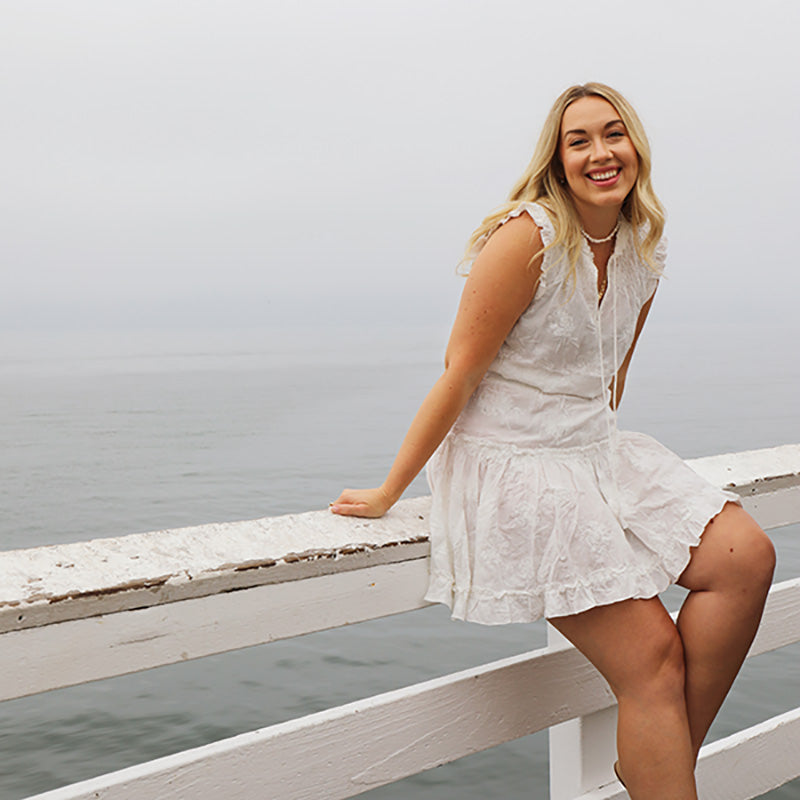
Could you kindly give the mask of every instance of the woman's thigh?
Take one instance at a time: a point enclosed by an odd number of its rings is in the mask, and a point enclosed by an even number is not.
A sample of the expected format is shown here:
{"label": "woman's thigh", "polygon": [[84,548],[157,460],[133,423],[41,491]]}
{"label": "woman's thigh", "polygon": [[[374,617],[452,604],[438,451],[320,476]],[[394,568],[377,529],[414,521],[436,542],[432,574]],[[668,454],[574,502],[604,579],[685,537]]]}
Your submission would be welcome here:
{"label": "woman's thigh", "polygon": [[771,582],[775,559],[774,548],[770,539],[747,512],[735,503],[727,502],[719,514],[708,523],[701,538],[700,545],[692,549],[690,562],[678,580],[679,585],[693,591],[705,591],[737,587],[752,586],[761,590]]}
{"label": "woman's thigh", "polygon": [[582,652],[606,679],[617,696],[645,687],[653,675],[674,672],[674,683],[680,684],[682,677],[683,653],[680,637],[670,616],[658,598],[627,600],[604,606],[599,606],[576,615],[549,619],[550,623]]}

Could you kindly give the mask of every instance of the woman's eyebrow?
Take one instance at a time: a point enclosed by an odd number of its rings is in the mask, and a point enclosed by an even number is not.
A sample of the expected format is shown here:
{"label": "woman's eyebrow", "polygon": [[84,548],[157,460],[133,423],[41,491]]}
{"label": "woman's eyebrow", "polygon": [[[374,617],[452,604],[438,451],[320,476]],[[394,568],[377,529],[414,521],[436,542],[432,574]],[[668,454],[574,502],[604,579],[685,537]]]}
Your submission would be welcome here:
{"label": "woman's eyebrow", "polygon": [[[615,119],[608,122],[604,125],[604,130],[617,124],[625,125],[622,119]],[[581,134],[586,135],[586,129],[571,129],[562,134],[565,136],[572,134]]]}

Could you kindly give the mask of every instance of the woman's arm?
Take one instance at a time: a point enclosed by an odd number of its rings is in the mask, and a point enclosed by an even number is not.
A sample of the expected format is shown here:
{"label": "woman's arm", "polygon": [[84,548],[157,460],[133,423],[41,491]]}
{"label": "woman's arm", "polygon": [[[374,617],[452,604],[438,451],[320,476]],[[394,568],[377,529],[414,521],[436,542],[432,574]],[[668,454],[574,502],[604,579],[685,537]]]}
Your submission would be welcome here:
{"label": "woman's arm", "polygon": [[492,235],[474,263],[466,282],[446,353],[444,371],[423,402],[412,423],[386,479],[380,487],[363,490],[345,490],[330,508],[336,514],[372,517],[379,517],[396,502],[442,441],[478,385],[511,329],[533,298],[541,272],[541,257],[530,263],[544,249],[539,230],[527,213],[508,221]]}
{"label": "woman's arm", "polygon": [[[638,317],[632,343],[623,361],[618,370],[616,380],[616,399],[612,396],[611,403],[611,407],[615,409],[618,408],[623,394],[628,369],[639,337],[642,331],[655,295],[655,290],[643,306]],[[613,379],[609,387],[613,395],[614,389]]]}

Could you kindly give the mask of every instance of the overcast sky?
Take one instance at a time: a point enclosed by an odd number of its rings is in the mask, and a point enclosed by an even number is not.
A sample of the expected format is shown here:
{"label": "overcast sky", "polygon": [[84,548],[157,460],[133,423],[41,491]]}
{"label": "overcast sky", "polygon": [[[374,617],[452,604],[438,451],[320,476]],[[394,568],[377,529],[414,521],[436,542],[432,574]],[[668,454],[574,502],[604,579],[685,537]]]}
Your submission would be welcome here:
{"label": "overcast sky", "polygon": [[18,331],[121,327],[354,326],[448,325],[462,282],[453,271],[468,234],[502,200],[528,161],[546,111],[559,91],[573,83],[599,79],[620,89],[640,112],[654,148],[654,183],[669,212],[670,257],[654,325],[673,325],[699,318],[736,322],[755,333],[776,320],[798,333],[800,172],[797,38],[800,6],[795,0],[745,2],[461,0],[305,0],[301,2],[177,0],[4,0],[0,5],[0,106],[3,110],[1,327]]}

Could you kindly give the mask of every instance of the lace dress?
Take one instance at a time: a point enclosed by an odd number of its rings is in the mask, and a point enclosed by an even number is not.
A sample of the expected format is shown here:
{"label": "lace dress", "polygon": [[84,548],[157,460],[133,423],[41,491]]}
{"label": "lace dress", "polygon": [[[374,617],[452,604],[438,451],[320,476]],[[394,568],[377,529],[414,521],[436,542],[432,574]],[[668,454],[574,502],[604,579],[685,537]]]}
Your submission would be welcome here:
{"label": "lace dress", "polygon": [[[608,267],[608,287],[598,310],[596,270],[587,244],[577,266],[577,283],[570,299],[571,284],[564,282],[566,263],[555,250],[545,252],[542,276],[533,301],[509,334],[483,380],[427,466],[433,497],[431,517],[431,574],[426,600],[448,604],[453,618],[488,624],[523,622],[572,614],[623,599],[653,597],[679,578],[708,521],[729,501],[740,502],[738,496],[711,485],[669,450],[645,434],[617,430],[609,384],[630,347],[641,308],[655,290],[658,277],[636,256],[632,227],[623,220]],[[540,229],[545,246],[554,239],[553,225],[543,207],[528,202],[507,217],[528,213]],[[661,269],[666,248],[661,242],[655,255]]]}

